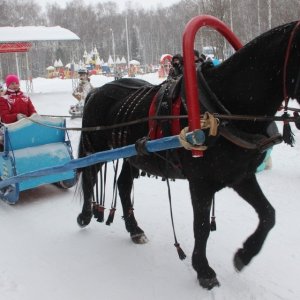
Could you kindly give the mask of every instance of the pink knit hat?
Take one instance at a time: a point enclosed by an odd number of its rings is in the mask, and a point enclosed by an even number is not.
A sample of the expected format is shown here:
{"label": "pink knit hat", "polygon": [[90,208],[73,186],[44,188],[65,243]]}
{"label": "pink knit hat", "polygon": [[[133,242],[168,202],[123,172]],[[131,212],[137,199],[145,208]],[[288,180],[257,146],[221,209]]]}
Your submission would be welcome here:
{"label": "pink knit hat", "polygon": [[10,84],[14,82],[18,84],[19,84],[19,78],[16,76],[18,75],[10,74],[8,76],[7,74],[6,81],[6,85],[8,88]]}

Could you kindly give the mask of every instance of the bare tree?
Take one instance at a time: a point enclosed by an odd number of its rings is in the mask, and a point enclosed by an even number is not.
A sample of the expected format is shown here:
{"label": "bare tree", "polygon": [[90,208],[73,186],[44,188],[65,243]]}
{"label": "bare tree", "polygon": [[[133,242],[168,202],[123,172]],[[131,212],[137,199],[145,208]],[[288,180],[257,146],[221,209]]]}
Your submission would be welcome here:
{"label": "bare tree", "polygon": [[[182,52],[182,36],[187,23],[194,17],[204,14],[214,15],[230,27],[244,44],[251,40],[259,34],[273,27],[299,18],[300,12],[299,0],[269,0],[265,1],[255,0],[182,0],[169,7],[157,7],[156,9],[146,10],[139,7],[133,7],[130,1],[126,1],[126,11],[120,11],[118,5],[113,1],[102,2],[94,5],[88,5],[79,0],[69,1],[64,9],[57,4],[46,5],[46,15],[43,14],[37,0],[17,0],[13,2],[6,0],[0,0],[0,26],[46,25],[51,26],[59,25],[72,31],[80,37],[80,41],[72,44],[66,43],[41,43],[35,44],[31,52],[34,75],[44,75],[46,66],[54,61],[57,55],[63,56],[64,63],[74,60],[79,61],[82,57],[85,50],[90,51],[96,47],[102,59],[107,60],[109,55],[113,53],[111,30],[114,34],[116,56],[127,57],[127,39],[125,27],[125,18],[127,18],[128,36],[130,47],[130,58],[138,58],[144,63],[152,63],[157,64],[162,54],[167,53],[173,54]],[[231,46],[214,29],[204,27],[195,36],[195,48],[201,51],[204,46],[211,46],[216,47],[216,55],[220,58],[226,58],[232,51]],[[1,66],[4,74],[13,64],[14,56],[1,54]]]}

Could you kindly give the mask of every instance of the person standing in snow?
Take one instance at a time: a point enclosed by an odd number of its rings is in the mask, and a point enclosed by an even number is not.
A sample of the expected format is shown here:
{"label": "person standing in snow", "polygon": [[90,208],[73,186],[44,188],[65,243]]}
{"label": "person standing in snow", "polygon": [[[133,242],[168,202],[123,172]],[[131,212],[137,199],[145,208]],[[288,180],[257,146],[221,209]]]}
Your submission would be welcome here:
{"label": "person standing in snow", "polygon": [[87,70],[85,69],[81,69],[78,71],[79,77],[79,83],[77,87],[72,94],[78,101],[78,103],[70,108],[69,112],[72,116],[77,114],[82,115],[84,103],[85,99],[87,95],[93,88],[93,86],[91,85]]}
{"label": "person standing in snow", "polygon": [[207,59],[207,57],[202,53],[200,54],[202,55],[200,55],[198,50],[194,50],[194,58],[196,65],[197,63],[200,64],[204,63]]}
{"label": "person standing in snow", "polygon": [[183,58],[181,54],[176,54],[172,57],[171,64],[172,66],[169,71],[168,78],[166,79],[175,79],[179,76],[183,74]]}
{"label": "person standing in snow", "polygon": [[7,75],[5,82],[7,89],[0,97],[0,121],[3,123],[12,123],[17,121],[25,117],[29,117],[32,115],[37,113],[35,108],[32,103],[29,97],[24,94],[20,89],[20,84],[18,76],[13,74]]}
{"label": "person standing in snow", "polygon": [[[179,76],[183,74],[183,58],[181,54],[175,54],[172,58],[171,63],[172,67],[170,69],[167,80],[168,79],[175,79]],[[194,50],[194,60],[196,64],[202,64],[206,59],[205,55],[203,54],[200,55],[199,52],[200,51]]]}

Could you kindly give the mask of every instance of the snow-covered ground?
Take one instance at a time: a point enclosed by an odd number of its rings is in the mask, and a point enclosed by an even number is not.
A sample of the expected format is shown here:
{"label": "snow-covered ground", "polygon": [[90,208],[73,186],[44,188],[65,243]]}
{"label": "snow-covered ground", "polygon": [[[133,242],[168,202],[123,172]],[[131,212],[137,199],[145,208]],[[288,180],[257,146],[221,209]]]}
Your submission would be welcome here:
{"label": "snow-covered ground", "polygon": [[[300,169],[300,133],[293,127],[298,143],[292,148],[283,144],[276,146],[272,152],[273,168],[258,174],[258,179],[266,195],[276,209],[277,224],[270,234],[261,252],[242,273],[236,273],[233,267],[232,260],[234,252],[253,231],[257,224],[256,213],[229,188],[217,193],[216,203],[217,231],[210,234],[207,250],[208,258],[221,283],[221,287],[208,291],[202,289],[197,282],[196,274],[191,265],[191,253],[193,248],[192,213],[187,182],[178,180],[171,183],[173,207],[177,238],[188,257],[184,262],[179,260],[174,245],[168,200],[166,183],[156,179],[142,178],[135,182],[135,213],[141,227],[145,230],[150,242],[144,245],[136,245],[131,242],[123,224],[121,208],[119,204],[114,223],[110,226],[94,221],[87,228],[81,229],[77,226],[76,218],[81,209],[81,204],[75,188],[67,190],[61,190],[51,185],[41,187],[21,193],[19,202],[14,207],[0,201],[0,300],[74,300],[89,299],[118,300],[123,299],[142,300],[194,300],[199,299],[250,300],[293,300],[300,299],[300,236],[298,232],[300,206],[299,195]],[[40,114],[67,115],[69,106],[75,102],[71,95],[72,87],[71,80],[49,79],[34,79],[34,93],[30,96]],[[92,76],[93,86],[99,86],[113,79],[100,76]],[[76,155],[79,132],[70,132],[71,141]],[[153,83],[161,82],[155,73],[141,77]],[[81,127],[80,119],[68,120],[67,127]],[[106,214],[111,204],[107,203]],[[112,188],[106,192],[112,195]]]}

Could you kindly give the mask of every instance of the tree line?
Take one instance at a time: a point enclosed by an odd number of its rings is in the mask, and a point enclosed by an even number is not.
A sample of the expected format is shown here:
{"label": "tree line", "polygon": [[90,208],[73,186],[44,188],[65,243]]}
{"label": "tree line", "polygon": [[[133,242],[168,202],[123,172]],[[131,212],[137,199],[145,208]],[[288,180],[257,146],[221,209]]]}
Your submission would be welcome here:
{"label": "tree line", "polygon": [[[107,62],[108,57],[113,54],[113,41],[114,43],[116,56],[139,60],[143,64],[158,64],[161,54],[168,53],[173,54],[182,52],[182,35],[186,25],[194,16],[206,14],[213,15],[228,25],[244,44],[271,28],[298,19],[300,14],[300,0],[181,0],[170,6],[146,10],[139,6],[135,7],[130,1],[126,2],[126,9],[121,11],[115,1],[91,4],[86,4],[79,0],[72,0],[63,7],[58,4],[47,4],[43,10],[37,0],[0,0],[0,26],[60,26],[68,29],[80,36],[80,41],[72,42],[38,42],[34,44],[29,54],[32,73],[33,77],[45,75],[46,66],[53,65],[54,60],[61,59],[64,64],[81,61],[85,50],[89,52],[96,47],[102,59]],[[205,26],[196,34],[195,47],[201,52],[203,46],[210,45],[216,47],[216,54],[221,60],[233,52],[230,46],[219,33]],[[14,54],[0,54],[1,71],[0,76],[15,71]]]}

